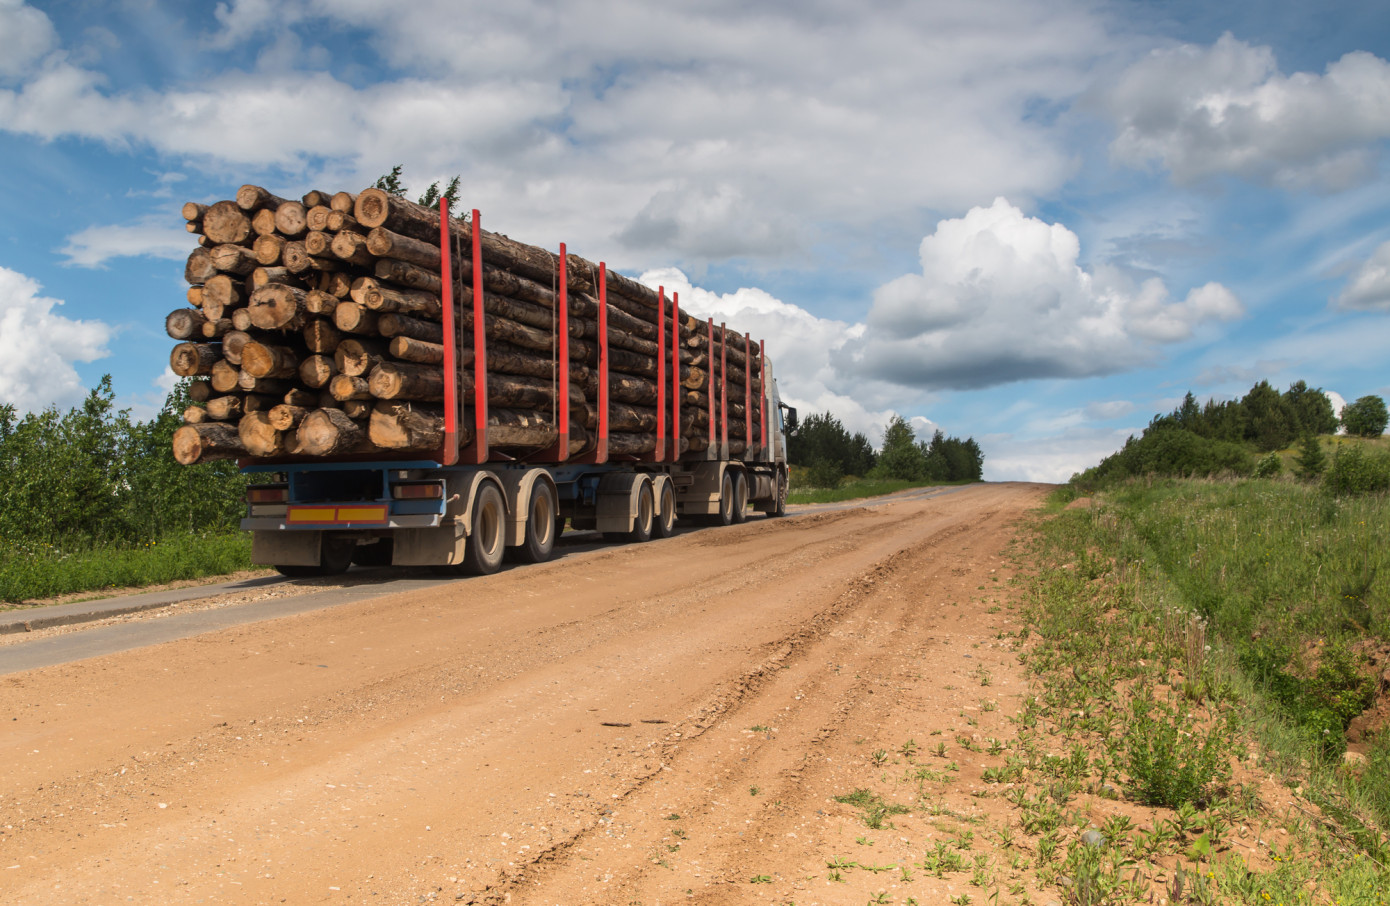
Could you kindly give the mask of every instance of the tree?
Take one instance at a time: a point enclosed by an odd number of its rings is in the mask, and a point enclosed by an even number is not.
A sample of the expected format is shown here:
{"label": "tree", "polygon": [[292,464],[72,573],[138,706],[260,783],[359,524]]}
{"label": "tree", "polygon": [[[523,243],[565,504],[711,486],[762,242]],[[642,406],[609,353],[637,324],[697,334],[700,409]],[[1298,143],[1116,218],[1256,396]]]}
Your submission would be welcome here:
{"label": "tree", "polygon": [[1292,384],[1283,395],[1285,407],[1291,415],[1300,436],[1310,433],[1317,435],[1334,433],[1337,429],[1338,421],[1331,402],[1321,388],[1309,389],[1305,381],[1299,380]]}
{"label": "tree", "polygon": [[1344,407],[1341,418],[1341,424],[1349,435],[1364,437],[1377,437],[1384,433],[1387,424],[1390,420],[1385,401],[1379,396],[1367,395]]}
{"label": "tree", "polygon": [[906,419],[896,414],[885,429],[883,445],[874,470],[875,477],[915,481],[920,481],[927,477],[926,455],[915,439],[915,433]]}
{"label": "tree", "polygon": [[1300,446],[1300,451],[1295,460],[1296,473],[1300,479],[1310,480],[1322,474],[1326,467],[1326,457],[1320,442],[1315,434],[1309,433],[1303,436]]}
{"label": "tree", "polygon": [[839,475],[865,476],[873,467],[875,460],[872,448],[866,436],[861,433],[851,435],[834,415],[828,411],[810,415],[795,428],[788,441],[788,459],[791,464],[809,466],[822,462],[835,465]]}
{"label": "tree", "polygon": [[1284,448],[1292,442],[1296,435],[1296,427],[1285,406],[1284,398],[1266,381],[1259,381],[1240,402],[1245,414],[1245,438],[1250,441],[1262,452],[1268,452]]}
{"label": "tree", "polygon": [[[447,199],[451,210],[457,207],[460,197],[461,175],[455,175],[450,181],[442,194],[439,189],[439,182],[435,181],[417,200],[418,204],[427,207],[436,207],[441,196]],[[378,178],[375,187],[398,197],[407,198],[405,188],[401,181],[403,165],[395,165],[389,173]]]}

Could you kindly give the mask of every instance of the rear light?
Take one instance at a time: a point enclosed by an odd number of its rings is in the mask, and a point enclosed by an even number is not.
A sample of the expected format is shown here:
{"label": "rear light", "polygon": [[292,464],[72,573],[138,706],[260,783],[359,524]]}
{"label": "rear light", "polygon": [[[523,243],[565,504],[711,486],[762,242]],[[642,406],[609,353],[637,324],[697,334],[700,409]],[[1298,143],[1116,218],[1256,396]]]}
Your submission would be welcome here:
{"label": "rear light", "polygon": [[439,500],[444,498],[444,488],[442,482],[429,482],[427,483],[398,483],[391,486],[393,499],[400,500],[408,500],[431,499]]}
{"label": "rear light", "polygon": [[286,503],[288,495],[287,486],[254,486],[247,489],[247,502],[254,504],[265,504]]}

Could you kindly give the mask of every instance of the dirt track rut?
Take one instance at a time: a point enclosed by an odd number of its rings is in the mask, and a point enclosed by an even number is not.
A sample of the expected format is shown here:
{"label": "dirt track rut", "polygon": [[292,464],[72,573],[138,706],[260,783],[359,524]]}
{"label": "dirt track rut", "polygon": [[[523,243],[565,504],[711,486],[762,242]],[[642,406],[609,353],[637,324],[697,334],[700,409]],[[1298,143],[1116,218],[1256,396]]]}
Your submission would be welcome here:
{"label": "dirt track rut", "polygon": [[511,902],[515,903],[864,902],[858,889],[825,885],[824,856],[846,842],[845,808],[827,799],[851,789],[855,761],[884,733],[927,738],[929,714],[958,712],[963,702],[943,691],[944,677],[994,662],[1004,684],[1008,657],[988,643],[1003,617],[989,612],[978,590],[1003,576],[1002,554],[1022,513],[1040,501],[1046,487],[982,485],[937,498],[708,531],[235,629],[1,679],[0,900],[9,903]]}

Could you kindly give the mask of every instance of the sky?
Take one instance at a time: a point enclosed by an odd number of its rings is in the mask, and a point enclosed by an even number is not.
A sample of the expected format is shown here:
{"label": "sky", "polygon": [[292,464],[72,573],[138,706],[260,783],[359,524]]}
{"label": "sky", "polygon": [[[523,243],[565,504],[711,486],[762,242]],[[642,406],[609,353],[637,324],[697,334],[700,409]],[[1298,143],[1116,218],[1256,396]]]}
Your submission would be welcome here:
{"label": "sky", "polygon": [[295,198],[312,189],[358,191],[399,163],[412,192],[460,174],[465,206],[480,209],[483,226],[535,245],[568,250],[681,294],[682,307],[765,339],[783,397],[803,414],[827,411],[876,442],[892,415],[906,416],[924,439],[935,430],[981,443],[987,480],[1063,481],[1107,455],[1191,390],[1200,399],[1239,398],[1259,379],[1282,389],[1298,379],[1344,399],[1390,394],[1390,21],[1382,2],[981,0],[959,3],[864,0],[471,2],[464,0],[232,0],[216,4],[159,0],[0,0],[0,398],[23,411],[72,406],[109,373],[120,405],[148,418],[172,386],[163,316],[184,304],[183,261],[193,247],[179,212],[183,202],[228,199],[246,182]]}

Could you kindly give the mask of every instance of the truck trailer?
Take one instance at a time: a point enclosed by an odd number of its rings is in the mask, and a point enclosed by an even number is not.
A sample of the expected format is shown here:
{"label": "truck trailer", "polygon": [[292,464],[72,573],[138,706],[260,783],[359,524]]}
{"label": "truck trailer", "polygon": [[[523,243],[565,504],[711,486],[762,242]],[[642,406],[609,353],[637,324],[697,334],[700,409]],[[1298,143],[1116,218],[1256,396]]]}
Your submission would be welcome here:
{"label": "truck trailer", "polygon": [[183,209],[200,242],[186,266],[191,307],[171,313],[165,325],[179,343],[170,359],[175,372],[198,379],[173,447],[181,463],[233,457],[252,478],[242,527],[253,533],[253,560],[291,576],[327,575],[352,565],[429,566],[448,573],[491,574],[508,558],[542,563],[565,528],[598,531],[607,539],[641,542],[672,535],[679,521],[724,526],[744,521],[750,508],[776,517],[785,513],[788,480],[783,409],[765,342],[681,312],[679,294],[645,286],[559,248],[558,255],[482,230],[479,210],[455,220],[444,199],[436,212],[372,188],[355,195],[310,193],[296,203],[244,185],[234,201]]}

